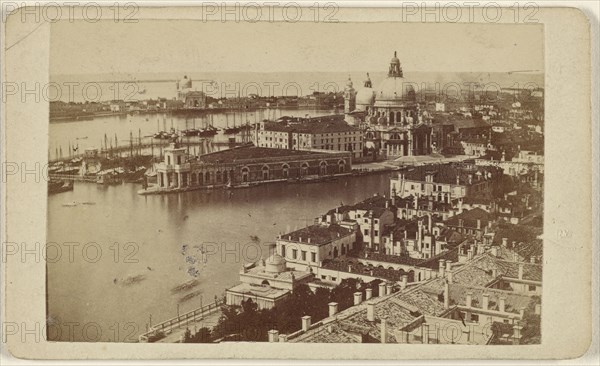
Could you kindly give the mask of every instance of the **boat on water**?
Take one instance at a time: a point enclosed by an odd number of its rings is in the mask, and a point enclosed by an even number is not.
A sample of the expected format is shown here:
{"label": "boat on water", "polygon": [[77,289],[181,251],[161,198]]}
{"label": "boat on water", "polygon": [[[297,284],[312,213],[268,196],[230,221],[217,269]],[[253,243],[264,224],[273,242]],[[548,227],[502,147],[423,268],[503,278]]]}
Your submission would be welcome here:
{"label": "boat on water", "polygon": [[71,181],[67,181],[65,182],[61,180],[52,180],[48,181],[48,194],[54,194],[73,190],[73,182]]}

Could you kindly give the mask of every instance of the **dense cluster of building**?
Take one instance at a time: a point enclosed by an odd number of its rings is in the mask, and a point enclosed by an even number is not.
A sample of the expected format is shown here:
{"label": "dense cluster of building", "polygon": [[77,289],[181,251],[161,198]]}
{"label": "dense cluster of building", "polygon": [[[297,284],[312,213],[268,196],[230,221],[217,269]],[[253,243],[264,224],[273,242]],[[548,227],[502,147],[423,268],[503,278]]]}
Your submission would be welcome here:
{"label": "dense cluster of building", "polygon": [[[341,205],[316,218],[313,224],[296,231],[279,235],[273,253],[268,259],[244,266],[240,273],[241,284],[227,290],[227,304],[235,305],[246,299],[253,299],[262,308],[271,308],[291,293],[297,284],[306,284],[314,290],[319,287],[332,288],[348,278],[356,278],[368,283],[377,283],[378,291],[371,288],[355,294],[354,306],[338,313],[336,303],[329,304],[329,317],[311,325],[310,317],[305,318],[301,331],[284,335],[273,329],[269,335],[270,341],[310,342],[452,343],[467,344],[520,343],[528,316],[540,314],[542,277],[541,215],[542,193],[533,183],[511,187],[503,184],[505,177],[501,168],[470,163],[449,163],[402,169],[390,181],[390,194],[375,195],[353,205]],[[505,210],[509,201],[521,212],[516,223]]]}

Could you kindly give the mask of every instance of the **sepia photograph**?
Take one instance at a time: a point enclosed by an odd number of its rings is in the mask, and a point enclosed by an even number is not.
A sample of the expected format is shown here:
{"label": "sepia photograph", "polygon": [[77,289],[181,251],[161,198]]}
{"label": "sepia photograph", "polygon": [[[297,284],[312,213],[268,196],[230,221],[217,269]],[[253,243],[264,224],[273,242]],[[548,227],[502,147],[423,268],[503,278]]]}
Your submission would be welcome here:
{"label": "sepia photograph", "polygon": [[[69,264],[66,256],[47,264],[48,331],[59,341],[171,342],[200,343],[239,341],[270,342],[466,344],[539,344],[541,339],[544,169],[544,81],[543,26],[450,25],[377,23],[297,24],[245,24],[155,21],[117,26],[110,23],[55,23],[51,31],[50,80],[58,85],[72,85],[73,94],[49,103],[48,240],[55,243],[80,242],[82,254]],[[90,324],[85,331],[64,332],[66,323]]]}
{"label": "sepia photograph", "polygon": [[[441,10],[438,22],[423,17],[418,7],[344,9],[334,3],[261,5],[249,3],[144,8],[133,2],[102,6],[90,4],[58,13],[48,7],[33,7],[9,19],[6,29],[21,29],[4,44],[9,78],[3,84],[3,102],[7,107],[6,157],[1,180],[7,185],[6,204],[7,232],[1,255],[9,268],[5,274],[8,322],[3,323],[3,342],[19,342],[19,354],[55,358],[389,358],[432,357],[576,357],[586,345],[591,315],[592,210],[590,113],[588,64],[580,12],[547,12],[521,4],[512,21],[494,21],[486,10],[478,21],[453,21]],[[574,25],[569,34],[583,34],[569,46],[556,46],[559,20]],[[35,42],[46,45],[37,51],[46,76],[39,74],[31,51]],[[24,27],[36,13],[41,23]],[[101,347],[107,354],[88,353],[91,347]],[[542,352],[559,341],[565,348]],[[310,348],[328,342],[331,349]],[[34,288],[24,285],[36,277]],[[569,73],[573,83],[562,83]]]}

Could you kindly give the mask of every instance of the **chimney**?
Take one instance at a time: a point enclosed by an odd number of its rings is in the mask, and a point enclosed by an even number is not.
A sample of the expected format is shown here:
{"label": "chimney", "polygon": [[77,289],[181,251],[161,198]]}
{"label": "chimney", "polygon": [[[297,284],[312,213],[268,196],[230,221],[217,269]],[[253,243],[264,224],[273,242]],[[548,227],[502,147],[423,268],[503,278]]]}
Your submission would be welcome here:
{"label": "chimney", "polygon": [[444,281],[444,308],[447,309],[449,308],[449,283],[448,281]]}
{"label": "chimney", "polygon": [[272,343],[275,342],[279,342],[279,331],[277,330],[269,330],[268,333],[268,342]]}
{"label": "chimney", "polygon": [[458,225],[459,227],[463,227],[463,219],[458,219]]}
{"label": "chimney", "polygon": [[506,298],[507,297],[503,296],[499,298],[499,311],[501,312],[505,312],[505,304]]}
{"label": "chimney", "polygon": [[379,292],[379,296],[381,297],[385,295],[386,287],[385,283],[384,282],[380,282],[378,286]]}
{"label": "chimney", "polygon": [[498,247],[496,246],[492,246],[491,248],[491,252],[494,257],[498,257]]}
{"label": "chimney", "polygon": [[311,243],[311,239],[309,236],[308,239],[307,238],[309,245]]}
{"label": "chimney", "polygon": [[441,278],[445,277],[445,261],[444,259],[440,259],[439,262],[439,275]]}
{"label": "chimney", "polygon": [[302,330],[305,332],[309,330],[311,326],[311,316],[310,316],[307,315],[302,317]]}
{"label": "chimney", "polygon": [[365,300],[368,300],[372,298],[372,290],[371,288],[367,288],[365,291]]}
{"label": "chimney", "polygon": [[524,267],[523,263],[519,263],[518,268],[518,279],[522,280],[523,278]]}
{"label": "chimney", "polygon": [[360,304],[362,301],[362,293],[360,292],[355,292],[354,295],[354,304],[355,306]]}
{"label": "chimney", "polygon": [[402,275],[401,278],[401,289],[403,290],[407,287],[408,281],[408,275]]}
{"label": "chimney", "polygon": [[513,344],[516,345],[520,344],[521,335],[521,331],[523,328],[524,327],[517,324],[516,323],[513,327]]}
{"label": "chimney", "polygon": [[367,306],[367,321],[372,322],[376,321],[375,320],[375,304],[371,303],[368,303]]}
{"label": "chimney", "polygon": [[497,268],[493,268],[492,271],[492,276],[494,279],[498,277],[498,272]]}
{"label": "chimney", "polygon": [[450,260],[446,260],[446,272],[450,272],[452,269],[452,261]]}
{"label": "chimney", "polygon": [[385,202],[385,208],[389,208],[389,202],[387,199]]}
{"label": "chimney", "polygon": [[481,220],[479,219],[477,219],[477,229],[481,229]]}
{"label": "chimney", "polygon": [[483,294],[482,295],[482,309],[484,310],[488,310],[489,300],[489,294],[485,293]]}
{"label": "chimney", "polygon": [[473,257],[473,249],[469,249],[467,252],[467,256],[468,260],[471,260]]}
{"label": "chimney", "polygon": [[473,293],[472,292],[468,292],[466,295],[466,307],[472,307],[472,297]]}
{"label": "chimney", "polygon": [[392,285],[391,283],[387,283],[386,286],[386,295],[390,295],[392,292]]}
{"label": "chimney", "polygon": [[414,209],[417,210],[418,208],[418,198],[416,194],[415,194],[413,202],[414,202]]}
{"label": "chimney", "polygon": [[385,316],[384,315],[381,319],[381,343],[387,343],[387,317]]}
{"label": "chimney", "polygon": [[331,302],[328,304],[329,308],[329,317],[331,317],[338,313],[338,303],[336,302]]}
{"label": "chimney", "polygon": [[503,247],[507,247],[508,242],[508,238],[502,238],[502,245]]}
{"label": "chimney", "polygon": [[431,233],[432,231],[432,217],[431,213],[428,213],[428,232]]}
{"label": "chimney", "polygon": [[422,343],[424,344],[428,344],[429,342],[429,324],[425,323],[422,323]]}

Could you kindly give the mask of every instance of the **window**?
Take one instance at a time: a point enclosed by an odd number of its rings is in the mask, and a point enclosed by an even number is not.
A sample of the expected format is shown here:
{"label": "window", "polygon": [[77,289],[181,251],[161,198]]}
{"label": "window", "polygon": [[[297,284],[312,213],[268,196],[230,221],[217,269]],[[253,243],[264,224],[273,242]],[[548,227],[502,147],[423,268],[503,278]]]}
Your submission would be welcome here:
{"label": "window", "polygon": [[366,217],[364,220],[364,223],[368,223],[368,219]]}
{"label": "window", "polygon": [[369,229],[364,229],[364,234],[365,236],[369,235]]}
{"label": "window", "polygon": [[282,245],[281,248],[281,256],[285,258],[286,256],[286,249],[285,245]]}
{"label": "window", "polygon": [[528,287],[529,291],[535,291],[537,290],[537,286],[535,285],[529,285]]}
{"label": "window", "polygon": [[378,236],[379,235],[378,230],[374,230],[374,236]]}
{"label": "window", "polygon": [[316,253],[312,252],[314,253],[311,253],[311,262],[316,262]]}
{"label": "window", "polygon": [[471,317],[471,321],[477,323],[479,322],[479,315],[477,314],[472,314]]}
{"label": "window", "polygon": [[325,275],[321,275],[321,279],[325,280],[326,278],[326,276]]}
{"label": "window", "polygon": [[292,252],[292,258],[295,259],[297,258],[297,249],[293,249]]}
{"label": "window", "polygon": [[374,224],[378,224],[379,222],[378,218],[377,220],[376,218],[374,221]]}
{"label": "window", "polygon": [[307,252],[305,251],[301,251],[302,260],[305,261],[307,260]]}

